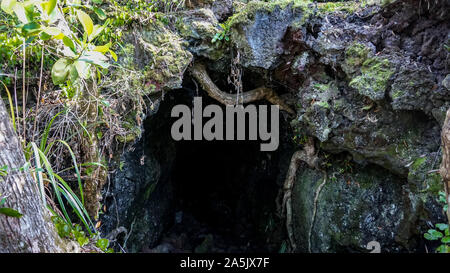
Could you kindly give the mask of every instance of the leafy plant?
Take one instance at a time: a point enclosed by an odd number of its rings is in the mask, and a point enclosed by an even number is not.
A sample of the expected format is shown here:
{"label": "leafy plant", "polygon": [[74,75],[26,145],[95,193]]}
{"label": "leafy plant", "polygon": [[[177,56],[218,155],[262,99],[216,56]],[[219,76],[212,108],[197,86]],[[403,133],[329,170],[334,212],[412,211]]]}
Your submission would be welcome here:
{"label": "leafy plant", "polygon": [[2,165],[4,166],[0,166],[0,176],[7,176],[8,174],[8,166],[6,165]]}
{"label": "leafy plant", "polygon": [[110,248],[108,248],[109,244],[109,239],[99,238],[98,233],[92,234],[90,236],[86,236],[85,232],[83,231],[81,226],[77,224],[73,225],[68,224],[65,220],[58,216],[52,216],[52,220],[56,228],[58,235],[62,238],[66,238],[77,241],[80,246],[81,247],[85,246],[90,243],[91,240],[96,240],[96,246],[100,248],[104,252],[108,253],[112,253],[114,251]]}
{"label": "leafy plant", "polygon": [[0,214],[1,214],[12,217],[19,218],[23,216],[23,215],[16,210],[15,210],[11,208],[6,207],[2,207],[1,209],[0,207]]}
{"label": "leafy plant", "polygon": [[220,32],[216,33],[212,40],[210,41],[213,43],[224,40],[228,42],[230,40],[229,33],[231,26],[230,21],[228,21],[224,23],[219,24],[222,29]]}
{"label": "leafy plant", "polygon": [[448,224],[446,224],[441,223],[435,225],[436,229],[429,229],[427,233],[424,234],[424,238],[428,240],[433,241],[440,240],[441,244],[436,250],[437,252],[442,253],[450,253],[450,235],[449,228]]}
{"label": "leafy plant", "polygon": [[[441,244],[439,246],[436,250],[436,252],[443,253],[450,253],[450,236],[449,225],[444,223],[439,223],[435,225],[435,229],[430,229],[424,234],[424,238],[431,241],[440,241]],[[448,210],[447,209],[447,204],[444,192],[440,191],[439,194],[438,202],[444,205],[444,211]]]}
{"label": "leafy plant", "polygon": [[439,201],[442,205],[443,203],[443,210],[446,211],[448,210],[448,204],[446,200],[446,195],[444,191],[439,191],[438,203]]}
{"label": "leafy plant", "polygon": [[[112,58],[117,61],[117,55],[110,49],[111,43],[104,45],[96,46],[94,40],[109,24],[108,20],[102,25],[95,24],[89,15],[81,9],[93,10],[101,20],[106,18],[105,13],[100,8],[87,5],[70,4],[63,8],[59,6],[57,0],[44,1],[36,0],[21,2],[14,0],[2,0],[1,6],[2,10],[11,15],[15,15],[20,23],[16,26],[20,31],[21,35],[28,41],[39,39],[44,42],[50,40],[59,41],[62,51],[63,56],[56,61],[53,66],[51,72],[53,83],[56,85],[64,83],[68,80],[73,83],[79,78],[86,79],[90,77],[90,68],[92,67],[105,69],[109,67],[108,59],[104,54],[109,53]],[[75,15],[83,29],[82,37],[78,37],[75,26],[71,27],[66,17],[70,17],[70,15]]]}
{"label": "leafy plant", "polygon": [[109,240],[107,239],[102,238],[97,240],[96,245],[98,247],[104,252],[108,253],[112,253],[114,252],[112,248],[108,248],[109,246]]}
{"label": "leafy plant", "polygon": [[[23,215],[16,210],[13,209],[8,207],[3,207],[3,206],[6,202],[7,197],[4,197],[0,199],[0,214],[1,214],[12,217],[19,218],[23,216]],[[0,195],[1,197],[1,193]]]}
{"label": "leafy plant", "polygon": [[[12,217],[19,218],[23,216],[23,215],[16,210],[13,209],[8,207],[3,207],[6,202],[7,198],[6,197],[2,197],[0,200],[0,214],[1,214]],[[0,176],[7,176],[8,174],[8,166],[6,165],[4,165],[0,167]],[[0,192],[0,196],[2,195]]]}
{"label": "leafy plant", "polygon": [[[93,234],[95,232],[95,228],[83,204],[83,196],[80,173],[78,167],[75,167],[77,177],[79,185],[81,200],[78,197],[72,190],[65,180],[55,173],[44,151],[50,151],[46,148],[43,152],[35,143],[31,142],[28,147],[33,151],[35,165],[36,178],[43,203],[46,204],[45,192],[44,188],[46,183],[49,183],[52,187],[59,205],[62,211],[66,223],[72,226],[72,222],[66,209],[66,207],[62,197],[64,197],[66,201],[80,220],[84,225],[89,234]],[[68,144],[61,140],[57,140],[63,143],[67,148],[73,159],[74,166],[78,166],[74,155]]]}

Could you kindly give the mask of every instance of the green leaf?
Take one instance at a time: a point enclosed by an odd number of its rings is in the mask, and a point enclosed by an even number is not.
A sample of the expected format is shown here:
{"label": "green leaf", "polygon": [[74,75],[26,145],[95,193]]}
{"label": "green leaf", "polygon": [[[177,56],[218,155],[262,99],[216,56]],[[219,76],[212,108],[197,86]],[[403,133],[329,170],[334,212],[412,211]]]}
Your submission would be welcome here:
{"label": "green leaf", "polygon": [[101,46],[96,46],[93,50],[101,53],[105,53],[109,51],[110,49],[111,43],[108,43],[108,44]]}
{"label": "green leaf", "polygon": [[94,39],[104,30],[106,26],[95,25],[93,28],[92,34],[90,35],[89,36],[89,40],[93,40]]}
{"label": "green leaf", "polygon": [[76,49],[75,45],[71,39],[69,37],[65,36],[63,38],[63,43],[72,50],[72,52],[76,53]]}
{"label": "green leaf", "polygon": [[89,239],[86,237],[77,237],[77,240],[81,247],[82,247],[89,243]]}
{"label": "green leaf", "polygon": [[84,55],[80,57],[79,61],[83,61],[89,63],[97,65],[103,68],[107,68],[110,66],[107,62],[108,60],[106,56],[99,52],[95,51],[89,51],[84,54]]}
{"label": "green leaf", "polygon": [[3,206],[4,205],[6,201],[6,197],[5,197],[1,199],[0,202],[0,206]]}
{"label": "green leaf", "polygon": [[450,237],[448,236],[447,236],[441,239],[442,244],[443,243],[450,243]]}
{"label": "green leaf", "polygon": [[443,231],[448,228],[448,224],[438,223],[440,224],[436,224],[436,226],[439,230]]}
{"label": "green leaf", "polygon": [[42,30],[49,35],[54,36],[56,36],[60,34],[61,32],[59,28],[55,27],[46,27]]}
{"label": "green leaf", "polygon": [[79,75],[76,68],[74,64],[70,66],[69,76],[69,80],[73,83],[78,79]]}
{"label": "green leaf", "polygon": [[4,207],[5,208],[0,208],[0,214],[3,214],[7,216],[18,218],[22,217],[23,215],[17,211],[13,209]]}
{"label": "green leaf", "polygon": [[429,240],[438,240],[438,239],[443,237],[443,234],[442,233],[438,231],[433,229],[429,229],[427,234],[424,235],[427,235],[428,234],[427,238],[426,236],[425,238]]}
{"label": "green leaf", "polygon": [[432,234],[431,235],[437,238],[442,238],[443,236],[444,235],[440,232],[433,229],[434,230],[430,230],[428,231]]}
{"label": "green leaf", "polygon": [[102,20],[106,19],[106,15],[104,11],[102,9],[95,7],[93,7],[93,9],[96,14],[100,20]]}
{"label": "green leaf", "polygon": [[47,14],[50,15],[52,13],[56,6],[57,2],[57,0],[51,0],[47,2],[45,2],[43,3],[43,7]]}
{"label": "green leaf", "polygon": [[29,22],[27,16],[26,17],[26,12],[24,7],[22,3],[18,2],[14,6],[13,8],[14,12],[18,18],[23,24],[27,24]]}
{"label": "green leaf", "polygon": [[83,11],[79,10],[77,10],[77,16],[79,20],[82,25],[85,32],[89,36],[92,34],[94,27],[93,21],[92,20],[88,14]]}
{"label": "green leaf", "polygon": [[109,245],[109,240],[107,239],[100,239],[96,242],[96,246],[100,248],[101,250],[106,251]]}
{"label": "green leaf", "polygon": [[41,31],[41,27],[38,23],[34,22],[32,22],[25,24],[22,28],[22,33],[25,37],[30,36],[37,34]]}
{"label": "green leaf", "polygon": [[436,240],[431,234],[427,233],[425,233],[424,236],[425,239],[430,240]]}
{"label": "green leaf", "polygon": [[13,14],[15,5],[16,5],[17,1],[15,0],[2,0],[1,5],[1,9],[5,12],[11,15]]}
{"label": "green leaf", "polygon": [[86,62],[79,60],[75,62],[74,65],[75,66],[79,76],[84,79],[85,79],[89,78],[90,72],[90,64]]}
{"label": "green leaf", "polygon": [[115,52],[111,50],[109,50],[109,54],[110,53],[112,58],[113,58],[116,63],[118,59],[118,58]]}
{"label": "green leaf", "polygon": [[44,32],[41,32],[40,35],[40,39],[43,41],[47,41],[51,39],[52,37],[52,36]]}
{"label": "green leaf", "polygon": [[449,253],[450,249],[450,247],[449,247],[445,245],[443,245],[439,246],[436,250],[437,252],[442,253]]}
{"label": "green leaf", "polygon": [[6,165],[4,165],[0,167],[0,176],[7,176],[8,174],[8,166]]}
{"label": "green leaf", "polygon": [[93,0],[93,3],[96,4],[100,4],[104,1],[102,0]]}
{"label": "green leaf", "polygon": [[66,79],[70,71],[71,65],[71,61],[65,58],[61,58],[54,64],[52,70],[51,74],[53,82],[56,85],[63,83]]}

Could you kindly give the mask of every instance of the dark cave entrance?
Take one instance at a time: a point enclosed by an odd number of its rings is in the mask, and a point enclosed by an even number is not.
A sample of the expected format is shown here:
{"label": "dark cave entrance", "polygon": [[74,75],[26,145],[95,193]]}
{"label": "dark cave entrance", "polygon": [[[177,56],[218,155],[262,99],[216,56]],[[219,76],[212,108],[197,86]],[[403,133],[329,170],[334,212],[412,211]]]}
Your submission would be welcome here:
{"label": "dark cave entrance", "polygon": [[270,225],[276,209],[275,202],[278,189],[276,182],[278,174],[276,160],[261,154],[259,150],[259,146],[252,143],[195,142],[191,143],[182,142],[177,144],[177,156],[173,172],[173,178],[176,219],[179,223],[174,225],[174,231],[180,231],[186,234],[194,251],[227,252],[266,251],[270,250],[266,244],[266,232],[270,232],[272,227]]}
{"label": "dark cave entrance", "polygon": [[[284,227],[277,215],[276,201],[278,193],[281,187],[284,169],[280,170],[280,166],[287,165],[280,162],[289,160],[289,156],[284,155],[287,125],[280,112],[280,144],[278,149],[272,152],[260,152],[261,141],[186,141],[182,140],[175,143],[176,156],[170,172],[170,181],[172,185],[173,199],[173,220],[163,233],[159,243],[174,242],[181,247],[174,251],[185,252],[278,252],[283,237]],[[203,101],[204,107],[209,104],[219,104],[203,94]],[[192,97],[188,96],[183,102],[177,102],[192,106]]]}

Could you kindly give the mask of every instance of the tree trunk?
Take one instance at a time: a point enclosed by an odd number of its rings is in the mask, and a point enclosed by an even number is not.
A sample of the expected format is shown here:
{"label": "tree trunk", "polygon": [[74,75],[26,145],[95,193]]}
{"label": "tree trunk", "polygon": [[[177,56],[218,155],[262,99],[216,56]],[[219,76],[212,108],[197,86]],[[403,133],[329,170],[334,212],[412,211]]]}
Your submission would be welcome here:
{"label": "tree trunk", "polygon": [[0,214],[0,252],[16,253],[27,252],[60,252],[60,248],[54,243],[59,239],[54,227],[50,220],[49,212],[44,207],[38,191],[37,185],[28,172],[16,170],[24,165],[25,159],[22,149],[17,136],[12,127],[8,113],[1,99],[0,100],[0,167],[7,166],[7,175],[0,175],[0,190],[1,198],[6,197],[6,203],[1,207],[6,207],[11,208],[19,212],[24,216],[17,218]]}
{"label": "tree trunk", "polygon": [[446,114],[446,118],[443,126],[441,135],[442,143],[443,155],[441,164],[440,169],[440,174],[443,180],[447,203],[448,204],[447,215],[448,221],[450,224],[450,191],[449,193],[450,187],[450,110],[449,108]]}

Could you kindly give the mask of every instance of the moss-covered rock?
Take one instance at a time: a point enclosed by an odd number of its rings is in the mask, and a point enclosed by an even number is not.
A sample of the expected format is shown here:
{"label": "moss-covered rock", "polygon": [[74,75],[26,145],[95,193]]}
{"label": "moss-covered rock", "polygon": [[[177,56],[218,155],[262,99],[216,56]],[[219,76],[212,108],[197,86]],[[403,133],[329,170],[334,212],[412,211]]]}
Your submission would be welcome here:
{"label": "moss-covered rock", "polygon": [[229,20],[231,41],[243,54],[242,63],[243,67],[255,67],[267,69],[271,68],[283,52],[282,40],[288,27],[302,18],[305,14],[308,1],[295,1],[276,1],[270,2],[254,1],[250,2],[239,12],[233,15]]}
{"label": "moss-covered rock", "polygon": [[395,67],[390,63],[388,59],[373,57],[375,58],[370,58],[364,61],[361,68],[361,74],[350,81],[349,85],[354,88],[362,95],[366,96],[375,101],[378,101],[384,99],[387,86],[389,80],[395,71]]}
{"label": "moss-covered rock", "polygon": [[139,45],[150,62],[146,64],[146,78],[157,86],[157,89],[173,89],[181,87],[182,79],[185,70],[192,60],[192,54],[184,48],[183,41],[178,35],[166,28],[162,22],[158,21],[153,21],[153,22],[141,30],[137,38]]}
{"label": "moss-covered rock", "polygon": [[405,252],[415,250],[418,246],[418,239],[427,227],[419,224],[420,217],[428,217],[432,213],[425,208],[425,202],[410,193],[405,180],[385,172],[378,167],[372,166],[363,167],[356,165],[350,168],[345,161],[335,162],[332,168],[327,171],[327,181],[318,198],[316,216],[311,231],[311,238],[308,236],[312,221],[315,194],[318,187],[324,180],[324,176],[322,172],[305,168],[299,170],[292,197],[293,199],[294,233],[299,252],[307,252],[309,238],[311,242],[311,252],[368,252],[366,247],[369,242],[374,240],[380,242],[382,252]]}
{"label": "moss-covered rock", "polygon": [[345,51],[345,60],[342,66],[343,71],[350,77],[352,77],[359,72],[361,67],[366,60],[373,51],[374,50],[365,45],[359,42],[355,42],[347,47]]}
{"label": "moss-covered rock", "polygon": [[215,35],[223,30],[222,29],[212,10],[203,8],[201,9],[192,10],[178,13],[175,25],[177,31],[181,37],[190,43],[187,48],[195,55],[208,58],[212,60],[217,60],[221,58],[227,50],[226,46],[220,43],[213,43],[212,41]]}

